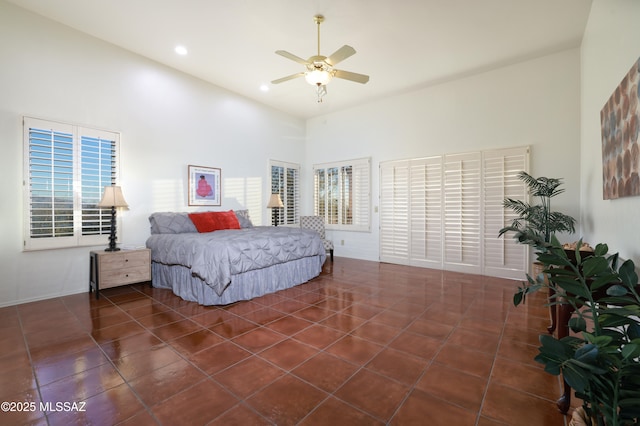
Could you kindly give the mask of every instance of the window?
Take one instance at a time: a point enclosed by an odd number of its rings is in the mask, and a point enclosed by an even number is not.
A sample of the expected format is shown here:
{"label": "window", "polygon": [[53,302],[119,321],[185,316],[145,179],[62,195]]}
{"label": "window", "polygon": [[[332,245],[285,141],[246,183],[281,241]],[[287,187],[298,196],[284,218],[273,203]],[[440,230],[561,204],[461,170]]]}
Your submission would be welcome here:
{"label": "window", "polygon": [[370,231],[370,158],[356,160],[325,164],[314,165],[314,214],[324,217],[327,229],[337,229],[359,231]]}
{"label": "window", "polygon": [[296,164],[270,160],[271,178],[271,193],[278,193],[280,196],[284,205],[284,214],[278,215],[278,225],[290,225],[299,224],[299,204],[300,194],[299,190],[300,170],[300,166]]}
{"label": "window", "polygon": [[32,250],[104,244],[106,235],[110,235],[110,211],[98,209],[96,205],[101,199],[104,186],[117,184],[119,137],[118,133],[25,117],[23,121],[24,135],[24,199],[25,205],[24,250]]}

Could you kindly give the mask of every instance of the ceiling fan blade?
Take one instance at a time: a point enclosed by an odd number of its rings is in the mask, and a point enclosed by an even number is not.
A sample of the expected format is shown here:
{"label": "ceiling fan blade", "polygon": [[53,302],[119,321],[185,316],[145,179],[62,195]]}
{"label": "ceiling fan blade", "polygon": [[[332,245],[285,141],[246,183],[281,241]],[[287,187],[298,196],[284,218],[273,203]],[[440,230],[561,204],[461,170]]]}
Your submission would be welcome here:
{"label": "ceiling fan blade", "polygon": [[277,84],[290,80],[300,77],[304,76],[306,74],[302,72],[294,74],[284,77],[271,81],[272,84]]}
{"label": "ceiling fan blade", "polygon": [[325,60],[329,65],[334,66],[340,62],[355,54],[356,52],[354,48],[345,44],[344,46],[339,49],[327,58]]}
{"label": "ceiling fan blade", "polygon": [[307,63],[309,62],[295,55],[283,50],[277,50],[275,53],[288,59],[292,60],[301,64],[305,65],[309,64]]}
{"label": "ceiling fan blade", "polygon": [[335,70],[335,74],[334,77],[348,80],[364,84],[368,82],[369,80],[369,76],[367,75],[361,74],[345,71],[339,70]]}

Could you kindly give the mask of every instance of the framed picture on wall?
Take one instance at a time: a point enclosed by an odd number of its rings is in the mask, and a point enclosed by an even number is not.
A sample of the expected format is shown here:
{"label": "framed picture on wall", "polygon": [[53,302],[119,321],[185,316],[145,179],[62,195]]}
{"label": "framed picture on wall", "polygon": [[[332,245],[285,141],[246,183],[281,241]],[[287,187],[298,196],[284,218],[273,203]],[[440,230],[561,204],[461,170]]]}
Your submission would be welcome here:
{"label": "framed picture on wall", "polygon": [[204,167],[200,166],[188,165],[188,206],[221,206],[221,168],[216,168]]}

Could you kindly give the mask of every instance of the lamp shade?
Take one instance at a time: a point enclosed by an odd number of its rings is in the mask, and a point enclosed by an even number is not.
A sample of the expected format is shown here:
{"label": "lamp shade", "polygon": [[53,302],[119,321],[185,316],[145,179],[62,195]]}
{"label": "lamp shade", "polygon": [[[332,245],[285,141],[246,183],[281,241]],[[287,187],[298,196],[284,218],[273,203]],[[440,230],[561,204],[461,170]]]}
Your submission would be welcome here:
{"label": "lamp shade", "polygon": [[122,207],[129,207],[125,200],[123,196],[122,191],[120,186],[105,186],[102,198],[96,206],[101,208]]}
{"label": "lamp shade", "polygon": [[278,193],[273,193],[275,194],[271,194],[271,196],[267,205],[267,208],[275,208],[284,207],[283,203]]}

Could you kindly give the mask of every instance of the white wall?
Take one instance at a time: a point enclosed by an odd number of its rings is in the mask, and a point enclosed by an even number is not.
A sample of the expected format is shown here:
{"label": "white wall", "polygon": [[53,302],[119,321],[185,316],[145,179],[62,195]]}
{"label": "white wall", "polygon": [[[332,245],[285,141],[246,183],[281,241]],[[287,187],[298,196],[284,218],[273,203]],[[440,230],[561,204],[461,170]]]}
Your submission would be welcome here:
{"label": "white wall", "polygon": [[[566,193],[554,199],[553,209],[579,218],[580,174],[579,158],[580,144],[580,58],[578,48],[505,67],[398,96],[384,99],[367,105],[309,120],[307,126],[306,171],[315,163],[372,156],[373,206],[379,205],[379,173],[378,166],[381,161],[518,146],[531,146],[531,171],[533,175],[564,178]],[[372,260],[379,259],[379,214],[373,213],[372,231],[368,233],[334,232],[328,233],[336,245],[335,255]],[[303,205],[308,210],[312,209],[312,195],[308,193]],[[310,172],[303,175],[309,188],[312,176]],[[329,96],[339,96],[338,90],[332,90]],[[574,240],[568,236],[561,235],[561,239]]]}
{"label": "white wall", "polygon": [[608,243],[611,252],[619,252],[622,257],[632,259],[636,264],[640,264],[640,196],[629,197],[612,200],[603,200],[602,181],[602,146],[600,116],[600,111],[640,55],[640,2],[636,0],[594,0],[582,45],[582,50],[581,155],[581,206],[583,230],[586,239],[593,243]]}
{"label": "white wall", "polygon": [[84,291],[88,290],[88,247],[34,252],[22,252],[22,114],[96,127],[122,132],[121,151],[122,188],[130,209],[122,213],[123,225],[118,231],[122,244],[143,245],[149,233],[148,215],[154,211],[187,211],[186,186],[188,164],[221,168],[223,181],[222,206],[208,209],[224,210],[249,207],[255,223],[268,223],[268,159],[274,159],[301,163],[304,159],[305,122],[165,67],[0,1],[0,144],[2,148],[0,190],[1,209],[0,234],[0,306]]}

